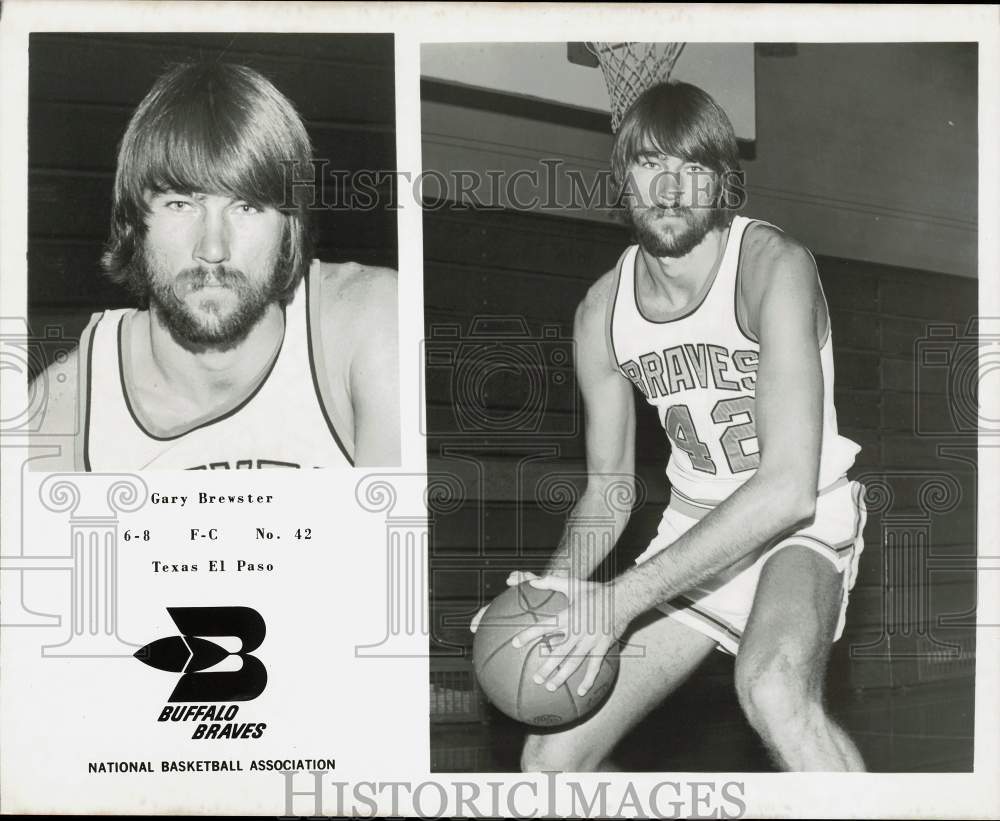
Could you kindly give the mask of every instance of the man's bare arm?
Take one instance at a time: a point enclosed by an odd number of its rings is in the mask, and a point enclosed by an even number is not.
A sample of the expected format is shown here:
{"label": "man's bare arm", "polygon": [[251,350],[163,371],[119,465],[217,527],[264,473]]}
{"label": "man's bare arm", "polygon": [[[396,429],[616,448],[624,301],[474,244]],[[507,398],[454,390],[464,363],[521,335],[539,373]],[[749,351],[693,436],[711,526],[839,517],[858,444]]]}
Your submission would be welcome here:
{"label": "man's bare arm", "polygon": [[[574,322],[575,366],[585,412],[585,442],[587,466],[587,486],[568,518],[560,543],[548,566],[548,574],[587,579],[615,544],[630,517],[622,502],[635,501],[634,462],[635,420],[633,389],[611,362],[606,336],[606,311],[616,280],[612,271],[595,283],[577,309]],[[611,527],[611,539],[606,539],[609,523]]]}
{"label": "man's bare arm", "polygon": [[355,318],[355,332],[359,334],[350,366],[350,390],[354,419],[355,443],[354,461],[357,466],[399,466],[401,457],[400,437],[398,319],[398,309],[396,272],[389,269],[369,269],[363,288],[363,298],[358,307],[358,314]]}
{"label": "man's bare arm", "polygon": [[760,342],[755,409],[756,429],[760,450],[760,465],[754,476],[677,541],[647,562],[624,573],[614,583],[615,607],[624,609],[624,617],[630,619],[708,579],[747,554],[796,529],[813,516],[816,502],[822,428],[823,384],[816,327],[823,323],[817,312],[825,312],[814,265],[808,253],[791,240],[769,236],[758,258],[767,271],[757,303],[750,306]]}

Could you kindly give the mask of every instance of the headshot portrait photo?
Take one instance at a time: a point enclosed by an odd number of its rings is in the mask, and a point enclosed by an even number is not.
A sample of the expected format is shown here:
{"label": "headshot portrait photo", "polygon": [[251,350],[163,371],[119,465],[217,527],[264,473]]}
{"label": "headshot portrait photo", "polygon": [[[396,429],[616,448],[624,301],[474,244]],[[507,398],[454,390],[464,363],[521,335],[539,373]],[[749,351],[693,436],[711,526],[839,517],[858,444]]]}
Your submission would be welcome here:
{"label": "headshot portrait photo", "polygon": [[400,456],[396,279],[397,253],[396,211],[387,197],[396,158],[393,35],[34,33],[29,44],[28,322],[31,344],[32,441],[47,448],[32,465],[38,470],[213,469],[398,465]]}

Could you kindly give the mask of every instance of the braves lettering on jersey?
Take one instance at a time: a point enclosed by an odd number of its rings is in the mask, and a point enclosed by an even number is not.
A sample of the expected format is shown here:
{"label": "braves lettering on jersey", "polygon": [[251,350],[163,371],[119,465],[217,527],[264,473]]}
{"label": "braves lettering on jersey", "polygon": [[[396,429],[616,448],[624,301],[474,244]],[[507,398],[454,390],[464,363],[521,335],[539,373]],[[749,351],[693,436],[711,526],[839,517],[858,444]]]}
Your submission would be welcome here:
{"label": "braves lettering on jersey", "polygon": [[[760,460],[755,424],[755,394],[760,345],[741,330],[737,317],[739,260],[742,239],[752,220],[735,216],[717,273],[690,309],[659,322],[645,317],[638,303],[635,273],[639,246],[631,246],[620,259],[617,288],[610,315],[610,342],[613,356],[622,374],[655,406],[672,448],[666,469],[673,495],[702,506],[715,506],[755,473]],[[860,447],[839,434],[833,399],[832,341],[829,333],[820,350],[824,389],[823,422],[819,491],[840,478],[851,466]]]}
{"label": "braves lettering on jersey", "polygon": [[320,273],[317,259],[285,309],[285,331],[278,355],[259,385],[229,409],[193,422],[180,431],[155,433],[141,419],[131,397],[129,352],[123,342],[129,322],[138,312],[134,309],[111,310],[95,314],[84,334],[86,349],[84,359],[85,411],[82,442],[78,450],[78,469],[93,471],[152,468],[221,469],[331,467],[353,465],[352,458],[338,434],[322,394],[326,390],[318,323]]}

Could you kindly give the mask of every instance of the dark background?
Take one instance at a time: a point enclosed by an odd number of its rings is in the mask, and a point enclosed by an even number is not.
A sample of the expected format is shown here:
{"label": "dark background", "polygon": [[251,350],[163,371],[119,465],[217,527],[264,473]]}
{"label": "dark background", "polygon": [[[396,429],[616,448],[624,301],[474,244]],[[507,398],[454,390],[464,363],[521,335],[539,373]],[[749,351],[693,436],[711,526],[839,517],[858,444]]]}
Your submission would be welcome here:
{"label": "dark background", "polygon": [[[313,143],[315,159],[329,159],[328,171],[395,170],[394,39],[389,35],[169,34],[35,34],[31,35],[29,50],[29,171],[28,318],[33,333],[40,336],[46,327],[59,326],[67,338],[77,339],[92,312],[131,304],[127,292],[105,279],[98,262],[109,228],[112,189],[118,144],[133,111],[159,75],[171,64],[196,59],[218,59],[247,65],[264,73],[293,103],[304,120]],[[397,268],[396,212],[386,208],[356,212],[341,208],[314,211],[317,256],[327,262],[354,261]],[[336,193],[331,185],[325,201],[334,202]]]}
{"label": "dark background", "polygon": [[[830,306],[835,347],[836,403],[841,433],[863,446],[850,476],[887,489],[892,503],[872,497],[860,568],[843,637],[834,647],[828,682],[830,707],[858,744],[869,768],[878,771],[971,771],[973,750],[976,473],[975,434],[955,429],[955,407],[975,401],[975,378],[948,382],[944,369],[923,368],[919,350],[932,324],[951,323],[961,337],[977,309],[977,279],[860,258],[817,255],[821,281]],[[564,471],[579,488],[585,468],[579,401],[569,369],[561,387],[548,380],[537,428],[518,436],[459,418],[452,408],[458,393],[444,366],[427,368],[428,475],[459,476],[468,498],[456,509],[432,507],[431,611],[434,633],[431,673],[432,768],[441,771],[516,771],[523,728],[480,701],[470,671],[468,621],[479,607],[501,592],[510,569],[542,570],[562,531],[565,514],[537,502],[545,475]],[[543,327],[554,325],[569,340],[575,307],[595,278],[613,266],[631,238],[618,224],[511,210],[477,210],[434,202],[424,215],[426,334],[433,339],[444,328],[457,328],[467,361],[490,354],[469,345],[476,317],[521,316],[532,339],[544,348]],[[732,659],[716,652],[695,677],[631,735],[618,753],[625,769],[662,771],[754,771],[772,768],[740,712],[732,686]],[[649,495],[635,513],[611,561],[620,571],[649,543],[669,495],[663,472],[669,449],[654,410],[638,395],[637,471]],[[811,79],[795,73],[811,62],[825,78],[839,45],[800,47],[799,65],[766,66],[758,55],[758,156],[782,151],[773,125],[793,101],[808,105]],[[424,83],[425,172],[429,120],[436,133],[474,131],[466,124],[499,111],[495,93],[476,93]],[[483,410],[507,420],[530,397],[530,377],[499,369],[481,382]],[[520,133],[560,119],[557,105],[511,99],[505,106]],[[947,511],[927,516],[921,489],[936,481],[953,482],[960,490]],[[938,60],[972,63],[971,94],[975,94],[975,46],[938,49]],[[854,45],[842,57],[902,62],[908,55]],[[760,203],[751,164],[747,216],[761,216]],[[897,139],[886,135],[830,131],[829,140]],[[972,179],[949,183],[976,202],[974,167]],[[919,157],[922,134],[899,135]],[[842,97],[863,93],[868,76],[855,88],[835,86]],[[974,244],[955,245],[955,256],[976,254]],[[906,116],[888,109],[883,122],[891,125]],[[796,101],[789,92],[801,78],[802,97]],[[936,642],[953,644],[957,653],[949,656]],[[872,245],[883,229],[871,222]],[[821,162],[824,146],[808,147]],[[919,59],[935,59],[932,46]],[[557,157],[559,145],[542,148]],[[963,346],[945,342],[953,353]]]}

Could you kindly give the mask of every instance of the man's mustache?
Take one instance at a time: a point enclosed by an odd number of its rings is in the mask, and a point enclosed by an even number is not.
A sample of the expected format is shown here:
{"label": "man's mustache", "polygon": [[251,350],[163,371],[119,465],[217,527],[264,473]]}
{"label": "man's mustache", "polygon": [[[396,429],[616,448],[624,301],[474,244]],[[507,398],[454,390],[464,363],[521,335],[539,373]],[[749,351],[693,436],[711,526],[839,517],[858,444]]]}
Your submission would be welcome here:
{"label": "man's mustache", "polygon": [[180,298],[208,287],[218,287],[234,289],[238,289],[247,284],[247,278],[243,271],[235,267],[219,266],[195,266],[180,271],[174,280],[172,290]]}
{"label": "man's mustache", "polygon": [[667,215],[679,217],[688,217],[693,213],[691,208],[687,206],[655,205],[632,208],[633,215],[649,220]]}

